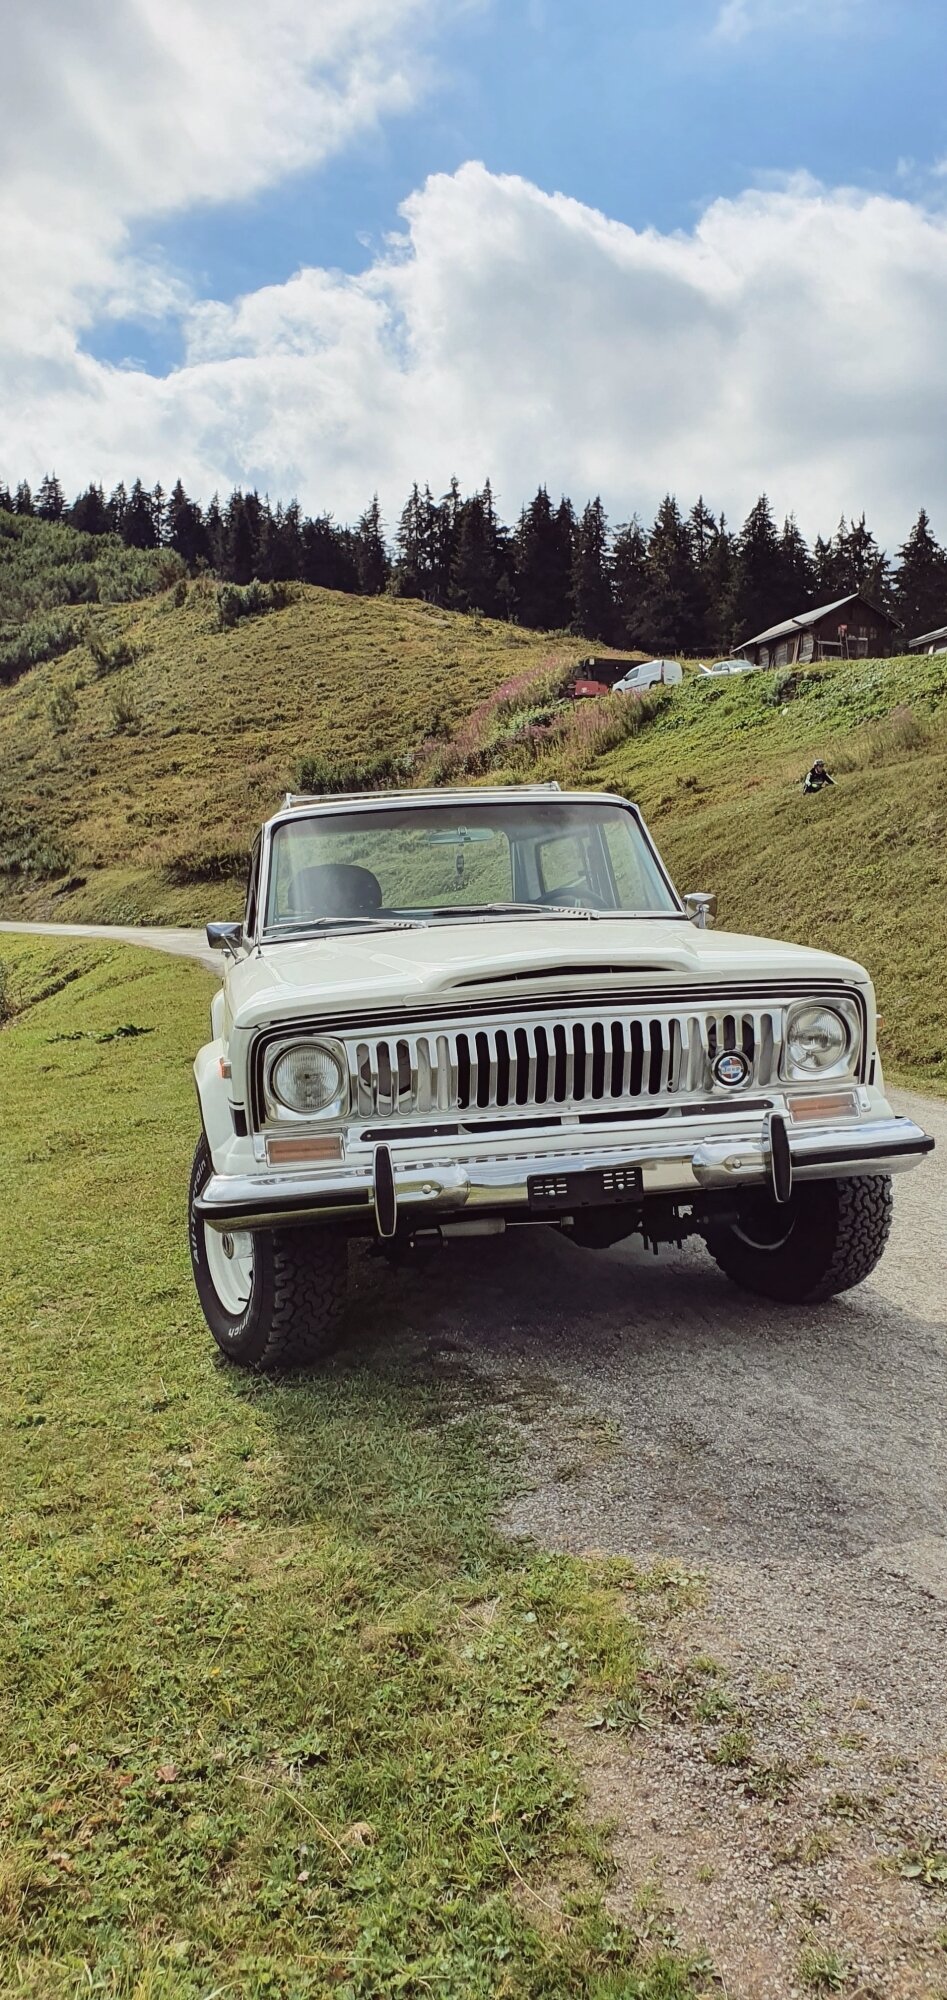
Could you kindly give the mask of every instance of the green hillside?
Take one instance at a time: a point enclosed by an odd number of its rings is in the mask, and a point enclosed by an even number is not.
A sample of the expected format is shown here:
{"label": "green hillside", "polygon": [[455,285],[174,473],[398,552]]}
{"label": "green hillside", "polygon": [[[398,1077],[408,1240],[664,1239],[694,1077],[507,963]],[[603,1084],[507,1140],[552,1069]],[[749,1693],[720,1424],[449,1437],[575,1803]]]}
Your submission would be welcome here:
{"label": "green hillside", "polygon": [[[102,921],[200,921],[239,910],[241,872],[254,827],[288,786],[555,778],[619,789],[640,800],[680,887],[716,889],[722,923],[836,947],[869,963],[880,988],[888,1063],[905,1076],[947,1089],[947,1025],[942,968],[947,958],[947,657],[845,662],[711,683],[689,673],[683,687],[635,702],[618,696],[574,706],[561,699],[567,669],[583,652],[583,641],[440,611],[414,600],[354,598],[298,585],[236,591],[205,578],[135,603],[88,605],[78,643],[0,690],[0,914]],[[833,790],[803,799],[799,779],[816,755],[825,756],[837,780]]]}
{"label": "green hillside", "polygon": [[83,614],[83,639],[60,657],[37,666],[0,692],[0,908],[4,914],[106,921],[172,921],[232,910],[254,826],[302,776],[302,763],[326,758],[336,770],[361,765],[389,777],[420,744],[449,738],[474,708],[502,684],[574,660],[577,643],[440,611],[418,602],[355,598],[296,584],[261,592],[264,603],[286,598],[283,607],[221,623],[244,609],[249,596],[204,578],[134,605],[89,607]]}
{"label": "green hillside", "polygon": [[[763,674],[720,688],[692,684],[664,705],[648,732],[593,760],[586,769],[594,782],[638,797],[681,889],[716,889],[721,923],[843,951],[870,966],[883,1012],[882,1043],[889,1069],[947,1090],[947,658],[824,665],[782,680],[790,698],[777,703],[779,675]],[[799,780],[816,755],[826,758],[835,788],[804,798]]]}

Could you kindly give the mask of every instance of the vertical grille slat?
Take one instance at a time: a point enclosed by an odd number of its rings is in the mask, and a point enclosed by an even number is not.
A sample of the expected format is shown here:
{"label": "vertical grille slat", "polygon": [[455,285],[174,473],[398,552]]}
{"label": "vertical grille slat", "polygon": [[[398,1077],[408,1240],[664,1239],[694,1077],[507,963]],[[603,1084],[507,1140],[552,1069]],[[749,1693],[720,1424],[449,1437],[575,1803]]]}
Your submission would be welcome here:
{"label": "vertical grille slat", "polygon": [[353,1110],[361,1117],[436,1116],[455,1114],[591,1108],[697,1097],[713,1088],[712,1064],[725,1051],[742,1051],[750,1066],[750,1082],[757,1088],[770,1088],[780,1075],[782,1005],[731,1005],[692,1012],[663,1008],[654,1012],[583,1014],[576,1017],[472,1022],[456,1029],[410,1030],[346,1041]]}

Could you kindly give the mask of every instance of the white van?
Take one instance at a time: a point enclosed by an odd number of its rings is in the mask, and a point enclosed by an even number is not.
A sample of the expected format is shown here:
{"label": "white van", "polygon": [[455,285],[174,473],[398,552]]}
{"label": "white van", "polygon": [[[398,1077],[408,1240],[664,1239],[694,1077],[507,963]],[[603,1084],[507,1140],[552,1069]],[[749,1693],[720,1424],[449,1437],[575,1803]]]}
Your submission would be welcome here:
{"label": "white van", "polygon": [[612,692],[635,693],[659,685],[677,685],[683,680],[683,671],[680,663],[674,660],[656,659],[633,666],[620,680],[614,683]]}

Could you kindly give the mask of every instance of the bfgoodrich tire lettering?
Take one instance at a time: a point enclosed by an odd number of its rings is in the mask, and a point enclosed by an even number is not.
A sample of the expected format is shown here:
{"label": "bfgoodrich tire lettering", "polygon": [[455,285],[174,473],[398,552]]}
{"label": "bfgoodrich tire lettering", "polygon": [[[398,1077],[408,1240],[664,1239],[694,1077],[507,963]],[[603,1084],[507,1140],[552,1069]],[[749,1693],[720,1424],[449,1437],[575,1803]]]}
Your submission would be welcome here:
{"label": "bfgoodrich tire lettering", "polygon": [[[195,1155],[189,1189],[189,1239],[194,1278],[204,1317],[222,1352],[234,1363],[260,1370],[310,1365],[334,1348],[345,1300],[347,1275],[347,1242],[329,1228],[310,1231],[254,1231],[251,1255],[245,1259],[245,1284],[231,1288],[214,1283],[215,1245],[208,1256],[209,1231],[195,1211],[195,1199],[214,1170],[205,1137],[200,1138]],[[249,1293],[241,1308],[239,1292]]]}
{"label": "bfgoodrich tire lettering", "polygon": [[754,1293],[784,1302],[818,1302],[858,1285],[869,1276],[883,1254],[891,1226],[893,1203],[890,1177],[880,1175],[798,1184],[786,1205],[778,1206],[767,1191],[745,1195],[737,1223],[706,1230],[707,1246],[718,1265],[733,1282]]}

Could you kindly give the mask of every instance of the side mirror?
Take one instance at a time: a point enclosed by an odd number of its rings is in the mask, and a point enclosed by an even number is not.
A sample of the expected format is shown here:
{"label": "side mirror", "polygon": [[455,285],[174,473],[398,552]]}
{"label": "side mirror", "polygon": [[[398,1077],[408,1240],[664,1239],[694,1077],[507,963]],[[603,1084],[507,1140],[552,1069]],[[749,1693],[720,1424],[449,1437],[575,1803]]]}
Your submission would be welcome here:
{"label": "side mirror", "polygon": [[243,942],[243,925],[238,922],[207,923],[206,930],[207,942],[211,949],[225,951],[235,959]]}
{"label": "side mirror", "polygon": [[685,909],[689,919],[698,928],[707,928],[712,926],[717,910],[717,898],[715,893],[705,892],[692,892],[684,896]]}

